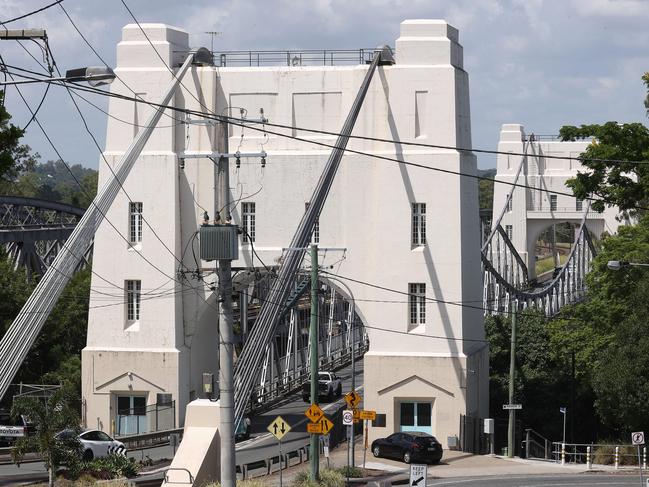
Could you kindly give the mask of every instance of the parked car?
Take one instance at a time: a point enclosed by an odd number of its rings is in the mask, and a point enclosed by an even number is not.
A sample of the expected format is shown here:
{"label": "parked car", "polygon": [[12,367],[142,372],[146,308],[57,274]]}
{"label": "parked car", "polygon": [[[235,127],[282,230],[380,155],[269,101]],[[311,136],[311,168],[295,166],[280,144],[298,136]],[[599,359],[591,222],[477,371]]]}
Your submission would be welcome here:
{"label": "parked car", "polygon": [[80,433],[71,429],[67,429],[60,432],[55,436],[59,439],[64,440],[77,436],[81,446],[81,451],[82,459],[87,460],[91,460],[94,458],[104,457],[113,454],[126,456],[127,449],[123,443],[112,438],[103,431],[95,430],[88,430]]}
{"label": "parked car", "polygon": [[32,434],[35,430],[34,424],[30,422],[27,416],[21,415],[13,419],[7,411],[0,411],[0,446],[12,446],[18,437]]}
{"label": "parked car", "polygon": [[383,457],[396,459],[408,463],[415,461],[434,464],[439,463],[443,454],[443,449],[441,445],[434,436],[421,432],[399,432],[391,435],[386,438],[380,438],[374,441],[371,446],[372,452],[375,457]]}
{"label": "parked car", "polygon": [[[330,401],[333,400],[334,396],[339,397],[342,395],[342,384],[340,378],[338,378],[334,372],[319,372],[318,377],[318,399],[325,398]],[[310,382],[306,382],[302,387],[302,397],[305,402],[310,402],[311,396]]]}

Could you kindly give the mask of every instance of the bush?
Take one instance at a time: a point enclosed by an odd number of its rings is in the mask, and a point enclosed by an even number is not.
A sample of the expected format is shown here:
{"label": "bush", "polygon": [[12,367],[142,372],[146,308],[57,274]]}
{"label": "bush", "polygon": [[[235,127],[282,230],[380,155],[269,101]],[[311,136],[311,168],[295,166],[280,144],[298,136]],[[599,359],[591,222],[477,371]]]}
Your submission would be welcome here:
{"label": "bush", "polygon": [[348,466],[346,465],[336,470],[344,477],[347,478],[362,478],[364,475],[362,469],[358,467],[354,466]]}
{"label": "bush", "polygon": [[320,472],[320,484],[326,487],[343,487],[345,483],[345,478],[340,472],[336,470],[325,469]]}
{"label": "bush", "polygon": [[345,483],[345,479],[339,471],[327,469],[320,470],[320,482],[313,481],[310,477],[310,473],[307,469],[298,473],[292,483],[291,482],[292,487],[343,487]]}
{"label": "bush", "polygon": [[108,456],[86,461],[76,460],[78,461],[69,462],[64,477],[75,480],[90,476],[95,479],[104,480],[108,480],[120,477],[133,477],[138,474],[139,466],[133,460],[121,455],[110,455]]}
{"label": "bush", "polygon": [[[593,454],[593,463],[601,465],[614,465],[615,461],[615,445],[601,445],[603,446],[594,447]],[[637,451],[636,447],[630,446],[621,446],[619,450],[619,465],[638,465]]]}

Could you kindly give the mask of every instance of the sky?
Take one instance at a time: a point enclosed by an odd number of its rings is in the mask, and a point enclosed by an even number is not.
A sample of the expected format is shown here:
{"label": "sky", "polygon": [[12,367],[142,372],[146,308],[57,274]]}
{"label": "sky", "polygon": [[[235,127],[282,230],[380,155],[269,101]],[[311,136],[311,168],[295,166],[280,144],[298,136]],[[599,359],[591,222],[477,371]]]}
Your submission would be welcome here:
{"label": "sky", "polygon": [[[190,45],[211,47],[208,31],[221,32],[214,40],[214,50],[323,49],[353,49],[388,44],[393,46],[399,35],[399,23],[406,19],[427,18],[444,19],[459,30],[464,52],[464,66],[469,74],[473,148],[496,149],[502,123],[522,123],[528,133],[555,135],[561,126],[614,121],[622,122],[648,122],[643,102],[646,92],[640,78],[649,68],[649,0],[354,0],[237,0],[223,1],[183,0],[124,0],[140,22],[159,22],[179,26],[190,33]],[[66,162],[97,168],[100,152],[85,131],[65,90],[52,87],[37,116]],[[62,5],[108,64],[114,67],[116,46],[121,36],[121,27],[133,21],[120,0],[64,0]],[[61,70],[101,64],[78,35],[58,5],[25,19],[8,24],[8,28],[46,28],[54,57]],[[40,72],[42,56],[35,43],[23,43],[36,60],[14,41],[1,40],[0,51],[6,64]],[[0,0],[0,23],[49,4],[53,0]],[[44,161],[58,158],[36,124],[30,124],[23,139]],[[21,127],[31,118],[15,88],[9,88],[5,105],[13,117],[12,123]],[[105,136],[106,115],[82,102],[82,109],[101,147]],[[45,85],[26,85],[21,90],[32,106],[39,105]],[[494,156],[477,155],[479,168],[495,167]],[[94,101],[105,108],[107,102],[100,97]]]}

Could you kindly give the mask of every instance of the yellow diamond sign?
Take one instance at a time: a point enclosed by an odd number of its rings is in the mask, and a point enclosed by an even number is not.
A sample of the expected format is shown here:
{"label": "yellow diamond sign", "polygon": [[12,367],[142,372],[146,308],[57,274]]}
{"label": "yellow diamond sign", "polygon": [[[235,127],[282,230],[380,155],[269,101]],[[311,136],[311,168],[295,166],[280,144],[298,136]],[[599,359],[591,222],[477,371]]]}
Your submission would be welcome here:
{"label": "yellow diamond sign", "polygon": [[311,406],[305,411],[305,415],[311,422],[316,423],[324,416],[324,411],[316,404],[311,404]]}
{"label": "yellow diamond sign", "polygon": [[360,404],[361,400],[361,396],[356,392],[355,391],[351,391],[345,395],[345,399],[350,409],[356,409],[356,407]]}
{"label": "yellow diamond sign", "polygon": [[267,429],[272,434],[280,441],[291,429],[290,425],[280,416],[277,416],[273,422],[271,422]]}

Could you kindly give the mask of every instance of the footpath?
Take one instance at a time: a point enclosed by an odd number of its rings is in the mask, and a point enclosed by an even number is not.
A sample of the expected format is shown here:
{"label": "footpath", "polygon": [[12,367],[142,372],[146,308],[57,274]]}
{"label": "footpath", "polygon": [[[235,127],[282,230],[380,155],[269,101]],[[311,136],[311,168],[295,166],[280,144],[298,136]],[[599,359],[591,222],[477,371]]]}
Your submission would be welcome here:
{"label": "footpath", "polygon": [[[637,471],[637,469],[622,468],[615,470],[613,466],[595,465],[589,470],[585,464],[567,464],[563,466],[553,461],[529,460],[518,458],[510,458],[494,455],[477,455],[456,451],[446,450],[440,464],[428,466],[428,478],[437,479],[463,477],[478,477],[491,476],[573,474],[619,473]],[[397,484],[408,484],[410,465],[384,458],[375,458],[369,450],[366,454],[365,469],[372,471],[372,477],[357,483],[351,478],[352,484],[362,485],[372,481],[380,483],[384,480]],[[347,465],[347,449],[345,443],[331,452],[328,461],[321,455],[320,468],[339,468]],[[299,472],[310,469],[308,462],[283,470],[283,485],[288,487]],[[268,485],[279,486],[279,472],[259,479]],[[360,444],[355,449],[355,463],[357,467],[363,467],[363,450]]]}

